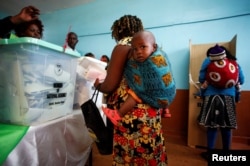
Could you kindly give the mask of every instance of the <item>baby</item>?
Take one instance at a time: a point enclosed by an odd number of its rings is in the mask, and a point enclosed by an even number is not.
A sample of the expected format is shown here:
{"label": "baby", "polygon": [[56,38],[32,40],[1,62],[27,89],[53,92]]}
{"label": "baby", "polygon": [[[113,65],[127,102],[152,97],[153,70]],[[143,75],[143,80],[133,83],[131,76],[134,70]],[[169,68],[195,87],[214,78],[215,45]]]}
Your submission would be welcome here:
{"label": "baby", "polygon": [[132,50],[132,55],[130,55],[129,59],[125,68],[124,74],[130,88],[128,92],[129,95],[119,110],[112,110],[108,108],[104,107],[102,108],[106,116],[116,125],[127,112],[132,110],[138,103],[144,103],[148,104],[153,107],[166,111],[164,115],[166,118],[171,116],[167,107],[168,107],[173,100],[175,96],[176,92],[175,84],[173,78],[170,64],[166,53],[159,49],[156,44],[154,35],[148,31],[142,31],[135,34],[131,42]]}

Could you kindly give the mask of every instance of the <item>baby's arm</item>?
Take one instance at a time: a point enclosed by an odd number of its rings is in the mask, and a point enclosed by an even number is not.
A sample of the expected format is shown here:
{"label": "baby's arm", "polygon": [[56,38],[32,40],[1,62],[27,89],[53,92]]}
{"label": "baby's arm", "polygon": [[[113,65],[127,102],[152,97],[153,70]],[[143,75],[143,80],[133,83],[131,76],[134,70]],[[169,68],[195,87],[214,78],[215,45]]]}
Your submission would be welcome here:
{"label": "baby's arm", "polygon": [[142,103],[142,101],[132,89],[130,89],[129,88],[128,93],[137,103]]}

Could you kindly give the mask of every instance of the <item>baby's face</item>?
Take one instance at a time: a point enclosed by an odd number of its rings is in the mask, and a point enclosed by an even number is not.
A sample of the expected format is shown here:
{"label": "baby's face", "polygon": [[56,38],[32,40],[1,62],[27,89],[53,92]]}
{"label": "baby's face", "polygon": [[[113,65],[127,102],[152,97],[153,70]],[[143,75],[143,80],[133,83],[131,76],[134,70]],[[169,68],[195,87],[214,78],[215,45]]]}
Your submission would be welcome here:
{"label": "baby's face", "polygon": [[133,39],[131,44],[133,51],[133,56],[136,61],[141,62],[145,61],[156,49],[155,44],[145,38],[143,38],[139,36]]}

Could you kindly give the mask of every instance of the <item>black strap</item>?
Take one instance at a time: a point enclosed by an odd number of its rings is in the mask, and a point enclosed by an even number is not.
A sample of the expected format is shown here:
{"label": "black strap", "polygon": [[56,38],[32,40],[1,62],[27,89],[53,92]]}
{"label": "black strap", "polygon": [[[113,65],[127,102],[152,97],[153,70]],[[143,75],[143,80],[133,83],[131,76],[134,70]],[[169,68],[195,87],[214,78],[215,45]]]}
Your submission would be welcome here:
{"label": "black strap", "polygon": [[[99,92],[100,91],[96,89],[98,88],[96,88],[93,94],[91,99],[96,103],[97,101],[98,96]],[[96,96],[95,99],[94,101],[94,96]]]}

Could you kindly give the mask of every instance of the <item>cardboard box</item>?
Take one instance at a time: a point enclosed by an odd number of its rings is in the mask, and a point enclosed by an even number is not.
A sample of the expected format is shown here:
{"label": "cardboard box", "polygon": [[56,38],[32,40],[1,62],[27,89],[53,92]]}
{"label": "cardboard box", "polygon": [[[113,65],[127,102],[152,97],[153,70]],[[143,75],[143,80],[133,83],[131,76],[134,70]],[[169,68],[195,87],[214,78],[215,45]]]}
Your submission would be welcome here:
{"label": "cardboard box", "polygon": [[[199,71],[203,61],[205,59],[207,50],[211,47],[212,47],[216,44],[223,46],[229,50],[232,55],[236,56],[236,42],[237,36],[235,35],[231,41],[227,42],[221,42],[205,44],[192,44],[190,40],[190,56],[189,77],[189,103],[188,124],[188,146],[193,147],[207,147],[206,130],[207,129],[203,127],[198,124],[197,119],[198,116],[200,112],[202,103],[202,99],[198,99],[194,97],[194,94],[198,92],[199,88],[199,84],[197,84],[199,75]],[[221,149],[222,148],[221,143],[222,145],[220,133],[219,131],[217,138],[217,142],[216,147]]]}
{"label": "cardboard box", "polygon": [[74,91],[76,75],[76,62],[80,55],[71,50],[67,50],[64,53],[63,47],[59,46],[37,39],[25,37],[26,38],[8,39],[4,39],[0,40],[0,95],[1,93],[0,102],[0,122],[27,125],[36,124],[51,120],[65,115],[71,113],[73,110]]}

